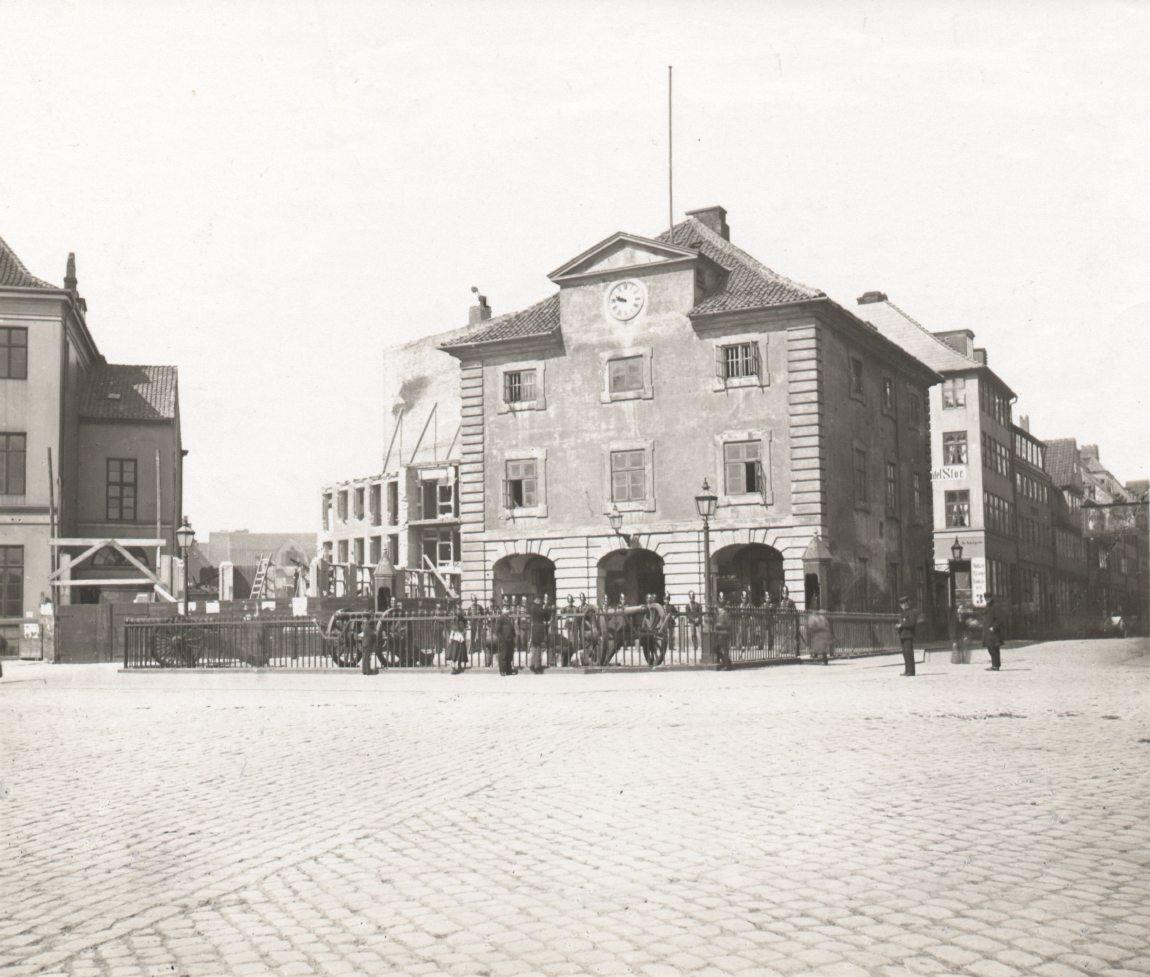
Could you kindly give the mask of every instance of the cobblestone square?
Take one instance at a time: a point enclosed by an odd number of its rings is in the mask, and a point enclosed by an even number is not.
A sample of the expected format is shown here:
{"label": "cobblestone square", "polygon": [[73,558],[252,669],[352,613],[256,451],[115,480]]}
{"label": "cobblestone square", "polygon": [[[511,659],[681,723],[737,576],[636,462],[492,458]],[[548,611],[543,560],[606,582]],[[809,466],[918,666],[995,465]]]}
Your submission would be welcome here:
{"label": "cobblestone square", "polygon": [[6,855],[0,863],[0,971],[6,975],[454,975],[825,975],[835,977],[960,974],[976,977],[1123,977],[1150,974],[1150,649],[1144,639],[1038,644],[1009,650],[999,674],[934,653],[911,681],[895,657],[738,672],[517,675],[230,673],[122,673],[113,666],[6,665],[0,685],[0,816]]}

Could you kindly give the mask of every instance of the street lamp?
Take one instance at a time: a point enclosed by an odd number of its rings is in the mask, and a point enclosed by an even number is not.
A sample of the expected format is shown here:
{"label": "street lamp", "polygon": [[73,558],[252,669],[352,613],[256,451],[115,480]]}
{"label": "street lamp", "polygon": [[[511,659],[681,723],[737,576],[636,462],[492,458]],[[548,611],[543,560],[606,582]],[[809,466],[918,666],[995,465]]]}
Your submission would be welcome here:
{"label": "street lamp", "polygon": [[710,562],[710,550],[709,521],[715,514],[718,498],[711,491],[706,477],[702,486],[702,493],[694,497],[697,511],[703,522],[704,562],[704,580],[705,600],[708,611],[712,609],[714,605],[712,589],[712,578]]}
{"label": "street lamp", "polygon": [[953,561],[958,562],[962,560],[963,552],[963,547],[957,536],[956,537],[954,543],[952,544],[951,551]]}
{"label": "street lamp", "polygon": [[634,537],[630,534],[621,532],[621,528],[623,520],[623,515],[618,508],[616,504],[613,503],[611,511],[607,514],[610,526],[615,535],[622,539],[625,545],[629,547],[634,546]]}
{"label": "street lamp", "polygon": [[188,592],[189,578],[188,551],[194,539],[194,531],[185,515],[181,525],[176,531],[176,538],[183,560],[184,579],[182,615],[187,616],[188,610]]}

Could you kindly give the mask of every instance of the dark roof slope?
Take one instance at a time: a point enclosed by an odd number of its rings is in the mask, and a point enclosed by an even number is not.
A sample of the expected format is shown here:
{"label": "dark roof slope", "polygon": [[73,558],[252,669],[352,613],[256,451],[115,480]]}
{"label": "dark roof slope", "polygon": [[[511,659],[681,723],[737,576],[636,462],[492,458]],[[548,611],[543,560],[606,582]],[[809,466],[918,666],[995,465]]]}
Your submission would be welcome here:
{"label": "dark roof slope", "polygon": [[558,332],[560,323],[558,293],[520,311],[502,315],[478,324],[472,329],[442,344],[442,349],[452,349],[507,339],[543,336],[548,336]]}
{"label": "dark roof slope", "polygon": [[753,309],[823,298],[825,293],[796,282],[778,274],[695,218],[689,217],[655,239],[698,251],[729,271],[723,288],[705,298],[690,311],[691,316]]}
{"label": "dark roof slope", "polygon": [[92,419],[150,421],[166,421],[175,419],[177,411],[177,367],[164,365],[136,365],[102,364],[94,368],[89,376],[80,409],[81,417]]}
{"label": "dark roof slope", "polygon": [[1076,472],[1076,467],[1079,461],[1076,439],[1052,439],[1045,441],[1045,467],[1054,484],[1060,487],[1081,487],[1081,474]]}
{"label": "dark roof slope", "polygon": [[31,274],[16,254],[4,240],[0,237],[0,287],[34,288],[57,289],[58,287]]}

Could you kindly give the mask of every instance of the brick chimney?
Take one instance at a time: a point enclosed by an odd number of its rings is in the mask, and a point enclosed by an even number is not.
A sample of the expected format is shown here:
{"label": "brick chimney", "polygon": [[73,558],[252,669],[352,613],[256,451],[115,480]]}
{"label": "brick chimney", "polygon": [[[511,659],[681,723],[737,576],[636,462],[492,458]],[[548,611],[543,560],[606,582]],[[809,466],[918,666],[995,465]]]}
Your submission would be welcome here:
{"label": "brick chimney", "polygon": [[1083,458],[1093,458],[1100,461],[1099,449],[1097,444],[1081,445],[1080,453]]}
{"label": "brick chimney", "polygon": [[486,296],[479,293],[477,287],[472,286],[471,291],[476,296],[477,304],[469,307],[468,324],[473,325],[491,318],[493,312],[487,303]]}
{"label": "brick chimney", "polygon": [[1018,425],[1020,428],[1028,433],[1030,432],[1030,422],[1028,414],[1023,414],[1019,416]]}
{"label": "brick chimney", "polygon": [[64,280],[64,288],[75,293],[78,284],[76,276],[75,253],[69,252],[66,265],[66,272]]}
{"label": "brick chimney", "polygon": [[857,298],[857,303],[861,305],[872,304],[888,301],[888,297],[884,292],[878,291],[868,291]]}
{"label": "brick chimney", "polygon": [[726,220],[726,210],[719,205],[687,211],[688,216],[692,217],[726,240],[730,240],[729,227]]}

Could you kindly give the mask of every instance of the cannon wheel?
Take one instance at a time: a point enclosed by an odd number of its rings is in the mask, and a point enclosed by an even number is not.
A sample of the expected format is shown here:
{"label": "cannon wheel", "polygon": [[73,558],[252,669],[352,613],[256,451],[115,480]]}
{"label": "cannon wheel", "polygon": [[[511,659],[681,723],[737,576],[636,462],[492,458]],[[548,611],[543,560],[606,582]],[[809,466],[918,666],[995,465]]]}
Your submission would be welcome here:
{"label": "cannon wheel", "polygon": [[157,634],[152,655],[161,667],[196,667],[200,662],[203,646],[203,633],[201,628],[188,625],[176,625]]}
{"label": "cannon wheel", "polygon": [[347,616],[348,612],[341,609],[332,614],[325,637],[334,642],[331,654],[333,663],[340,667],[357,667],[362,659],[363,650],[357,636],[356,619]]}

